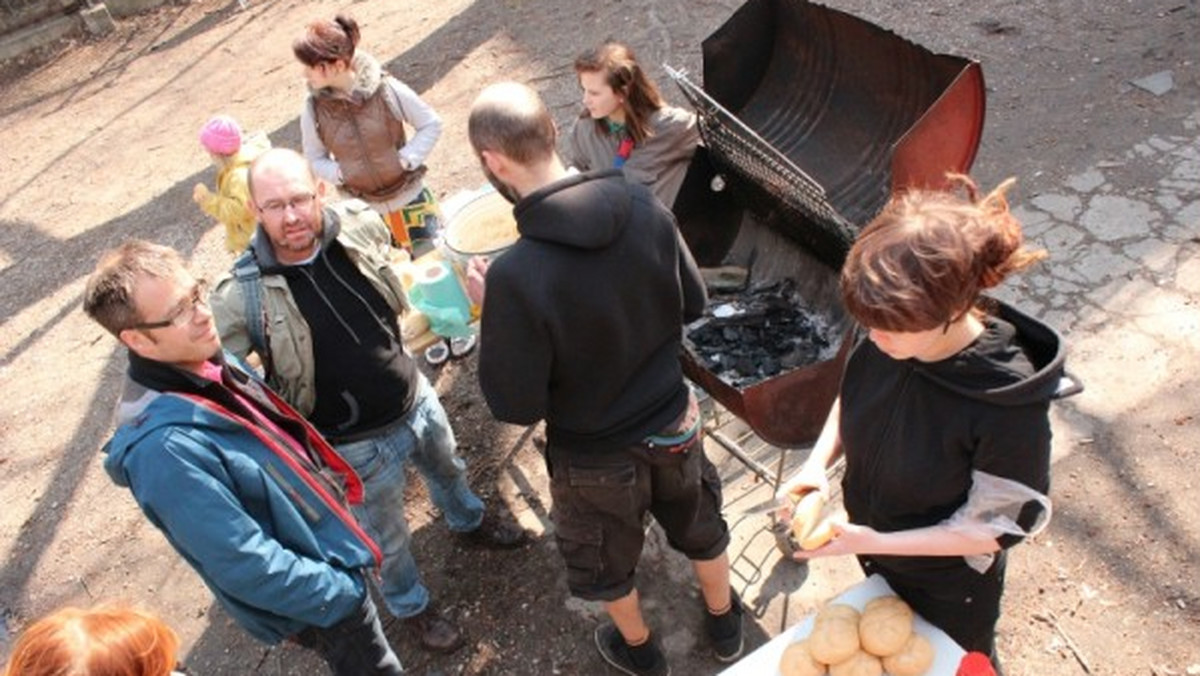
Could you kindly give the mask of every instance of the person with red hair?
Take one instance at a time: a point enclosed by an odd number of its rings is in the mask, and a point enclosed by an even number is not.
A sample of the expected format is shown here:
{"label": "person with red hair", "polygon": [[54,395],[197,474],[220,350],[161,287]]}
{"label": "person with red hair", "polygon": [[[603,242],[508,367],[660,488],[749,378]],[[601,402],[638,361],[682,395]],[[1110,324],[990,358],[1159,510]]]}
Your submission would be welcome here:
{"label": "person with red hair", "polygon": [[155,615],[141,609],[125,606],[104,604],[90,608],[66,607],[36,621],[20,635],[4,672],[4,676],[166,676],[176,674],[179,639],[175,632]]}
{"label": "person with red hair", "polygon": [[984,293],[1047,255],[1027,246],[1005,196],[1012,179],[985,195],[965,176],[951,175],[955,190],[913,190],[897,195],[857,237],[841,270],[841,292],[846,309],[867,332],[848,357],[839,392],[823,431],[799,473],[783,487],[790,496],[827,488],[826,471],[839,455],[846,459],[841,493],[849,521],[833,523],[834,539],[817,549],[795,553],[797,559],[853,554],[866,574],[878,574],[920,615],[943,630],[966,650],[982,652],[995,661],[995,631],[1004,584],[1007,549],[1042,530],[1049,519],[1051,427],[1047,412],[1064,376],[1065,348],[1061,335],[1038,320]]}

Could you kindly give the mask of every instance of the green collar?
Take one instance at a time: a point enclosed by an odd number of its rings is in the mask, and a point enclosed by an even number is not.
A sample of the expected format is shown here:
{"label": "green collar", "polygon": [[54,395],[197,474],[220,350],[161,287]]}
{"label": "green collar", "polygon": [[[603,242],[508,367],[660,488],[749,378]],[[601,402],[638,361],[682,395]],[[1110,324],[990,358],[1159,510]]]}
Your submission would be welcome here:
{"label": "green collar", "polygon": [[605,122],[610,133],[614,135],[622,135],[626,133],[626,124],[615,122],[608,118],[605,118]]}

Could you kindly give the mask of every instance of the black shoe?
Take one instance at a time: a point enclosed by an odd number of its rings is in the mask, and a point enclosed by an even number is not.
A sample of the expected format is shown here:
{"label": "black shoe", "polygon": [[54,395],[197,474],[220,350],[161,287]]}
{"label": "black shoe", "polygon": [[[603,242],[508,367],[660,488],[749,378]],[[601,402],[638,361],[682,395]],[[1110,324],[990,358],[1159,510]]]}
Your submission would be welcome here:
{"label": "black shoe", "polygon": [[532,532],[517,525],[501,519],[492,513],[486,512],[480,525],[474,530],[458,534],[459,539],[463,546],[470,548],[500,550],[521,548],[533,541],[534,536]]}
{"label": "black shoe", "polygon": [[670,676],[670,667],[661,651],[652,639],[641,646],[632,647],[627,644],[613,623],[606,623],[597,627],[594,635],[597,648],[604,660],[609,664],[623,673],[633,676]]}
{"label": "black shoe", "polygon": [[721,615],[714,615],[706,610],[705,626],[713,648],[716,659],[721,662],[728,663],[735,661],[742,654],[744,647],[743,620],[743,607],[737,594],[731,588],[730,599],[730,610]]}
{"label": "black shoe", "polygon": [[422,648],[427,651],[441,653],[452,653],[464,645],[463,637],[459,629],[448,620],[441,616],[431,603],[419,614],[401,620],[406,629],[410,632],[418,636]]}

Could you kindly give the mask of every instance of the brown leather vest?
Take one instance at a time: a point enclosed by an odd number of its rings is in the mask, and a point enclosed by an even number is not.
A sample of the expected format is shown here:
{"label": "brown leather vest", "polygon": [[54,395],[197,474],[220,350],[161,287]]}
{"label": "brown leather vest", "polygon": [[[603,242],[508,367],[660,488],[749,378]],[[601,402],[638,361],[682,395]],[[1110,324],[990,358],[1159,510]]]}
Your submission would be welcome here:
{"label": "brown leather vest", "polygon": [[369,202],[377,202],[387,200],[419,181],[425,172],[425,168],[421,167],[414,171],[406,171],[399,162],[398,150],[407,142],[403,121],[391,115],[382,86],[363,101],[323,96],[313,97],[313,104],[318,135],[341,169],[344,191]]}

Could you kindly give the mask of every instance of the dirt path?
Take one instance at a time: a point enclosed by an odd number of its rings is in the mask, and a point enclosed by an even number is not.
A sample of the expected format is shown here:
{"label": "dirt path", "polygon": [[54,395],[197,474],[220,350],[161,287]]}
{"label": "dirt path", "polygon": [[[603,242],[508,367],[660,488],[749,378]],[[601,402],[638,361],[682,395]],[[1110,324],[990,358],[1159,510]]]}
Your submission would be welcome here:
{"label": "dirt path", "polygon": [[[433,3],[254,1],[245,13],[233,2],[193,0],[136,17],[103,40],[72,46],[37,68],[0,67],[0,177],[0,473],[0,654],[21,624],[60,605],[112,598],[140,600],[161,611],[183,635],[191,668],[198,674],[321,673],[305,654],[289,648],[266,650],[233,627],[195,576],[98,466],[125,357],[79,310],[81,288],[98,252],[134,235],[176,246],[205,274],[215,275],[228,265],[219,234],[190,202],[192,185],[212,174],[194,136],[209,114],[227,110],[280,145],[297,146],[302,84],[289,45],[309,19],[348,9],[364,27],[364,46],[443,113],[447,130],[430,160],[430,185],[443,195],[482,183],[465,138],[465,110],[480,87],[498,79],[526,80],[541,89],[561,126],[578,110],[570,61],[580,49],[612,35],[636,46],[643,62],[700,71],[699,45],[740,3],[735,0],[449,1]],[[1194,498],[1200,406],[1195,394],[1200,328],[1200,142],[1196,0],[1002,2],[839,0],[830,4],[874,21],[930,48],[981,60],[988,84],[988,119],[974,174],[986,185],[1013,174],[1021,179],[1017,200],[1034,239],[1051,250],[1054,262],[1026,276],[1012,296],[1058,325],[1071,342],[1071,364],[1090,389],[1057,409],[1056,518],[1048,532],[1014,554],[1000,643],[1010,674],[1200,674],[1200,518]],[[597,609],[569,600],[550,537],[525,554],[465,555],[452,549],[417,491],[410,515],[428,584],[474,640],[453,657],[430,659],[393,628],[402,657],[414,673],[604,674],[589,640]],[[548,504],[535,433],[494,424],[479,398],[470,361],[445,368],[436,376],[479,487],[509,504],[529,525],[544,527]],[[643,577],[650,615],[660,625],[693,625],[699,614],[684,563],[657,542],[644,558]],[[804,608],[808,575],[771,560],[741,580],[762,602],[750,635],[754,646],[781,630],[779,608]],[[676,673],[716,673],[716,667],[682,629],[667,636]],[[1158,97],[1127,82],[1169,69],[1173,87]],[[745,473],[724,464],[730,492],[750,489]]]}

